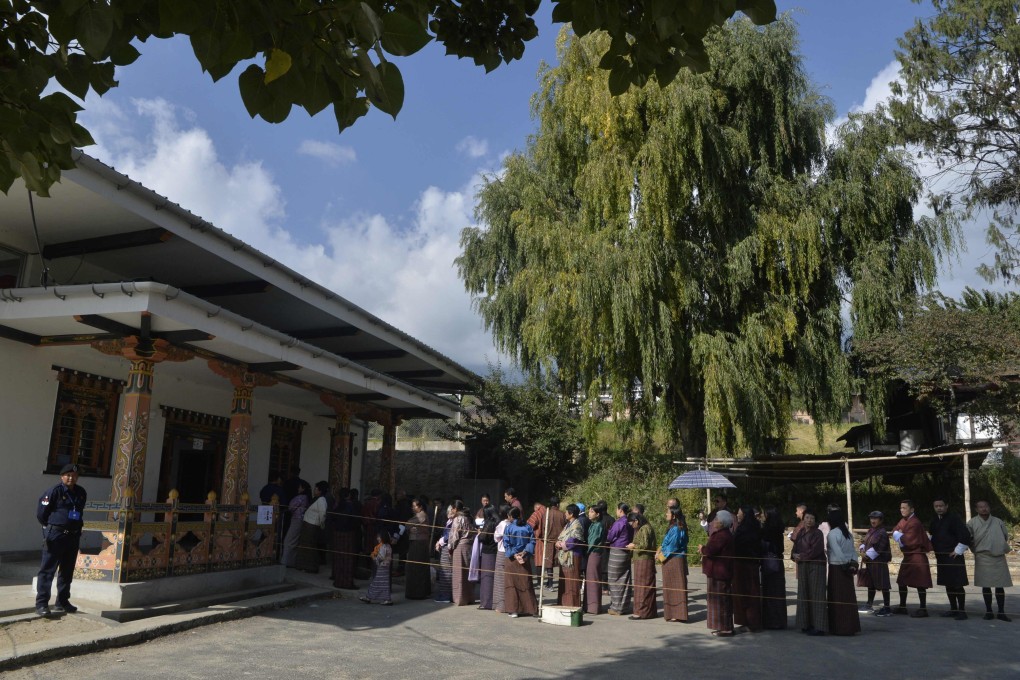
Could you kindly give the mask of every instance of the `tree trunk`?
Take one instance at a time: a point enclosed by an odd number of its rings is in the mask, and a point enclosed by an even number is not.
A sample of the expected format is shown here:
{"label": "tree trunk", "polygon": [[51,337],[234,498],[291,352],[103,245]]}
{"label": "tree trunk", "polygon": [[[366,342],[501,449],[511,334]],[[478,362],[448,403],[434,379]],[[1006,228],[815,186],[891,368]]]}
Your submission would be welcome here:
{"label": "tree trunk", "polygon": [[685,391],[670,384],[665,391],[665,399],[667,407],[676,417],[674,424],[675,435],[681,445],[682,453],[686,459],[703,458],[707,457],[707,434],[704,423],[704,415],[703,394],[696,391]]}

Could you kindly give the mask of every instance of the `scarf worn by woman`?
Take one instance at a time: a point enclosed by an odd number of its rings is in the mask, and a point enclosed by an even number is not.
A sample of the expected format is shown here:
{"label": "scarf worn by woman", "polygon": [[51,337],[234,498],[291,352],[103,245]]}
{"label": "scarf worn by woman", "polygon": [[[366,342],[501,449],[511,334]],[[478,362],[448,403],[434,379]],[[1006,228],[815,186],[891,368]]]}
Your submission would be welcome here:
{"label": "scarf worn by woman", "polygon": [[[586,539],[584,535],[579,520],[575,518],[564,527],[557,538],[557,542],[563,542],[566,546],[568,539],[574,538],[575,541],[583,544]],[[569,568],[573,566],[573,550],[569,548],[560,551],[557,557],[561,565]]]}

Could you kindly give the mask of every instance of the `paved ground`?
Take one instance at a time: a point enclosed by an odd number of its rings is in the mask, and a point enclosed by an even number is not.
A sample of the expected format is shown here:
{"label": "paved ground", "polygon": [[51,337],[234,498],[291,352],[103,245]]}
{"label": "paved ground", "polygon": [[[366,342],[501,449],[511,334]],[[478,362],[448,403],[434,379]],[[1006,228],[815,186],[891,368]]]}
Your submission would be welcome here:
{"label": "paved ground", "polygon": [[[793,630],[740,635],[728,640],[714,638],[706,631],[703,596],[695,595],[692,605],[693,624],[669,624],[662,620],[634,621],[604,615],[587,620],[582,628],[558,627],[525,618],[515,619],[474,608],[398,600],[393,607],[361,604],[349,591],[340,599],[323,599],[286,609],[267,611],[249,618],[201,627],[134,646],[114,649],[8,671],[4,680],[35,678],[214,678],[224,680],[239,678],[562,678],[580,676],[599,678],[685,677],[710,679],[798,677],[859,680],[862,676],[932,679],[953,677],[1020,678],[1020,656],[1016,651],[1020,633],[1020,616],[1012,623],[982,621],[979,614],[964,623],[935,617],[926,619],[862,617],[863,634],[852,638],[809,638]],[[946,607],[944,595],[935,592],[928,605],[934,610]],[[971,614],[978,614],[980,596],[970,595]],[[1020,609],[1020,596],[1011,591],[1009,604]],[[694,577],[692,587],[703,588],[703,582]]]}

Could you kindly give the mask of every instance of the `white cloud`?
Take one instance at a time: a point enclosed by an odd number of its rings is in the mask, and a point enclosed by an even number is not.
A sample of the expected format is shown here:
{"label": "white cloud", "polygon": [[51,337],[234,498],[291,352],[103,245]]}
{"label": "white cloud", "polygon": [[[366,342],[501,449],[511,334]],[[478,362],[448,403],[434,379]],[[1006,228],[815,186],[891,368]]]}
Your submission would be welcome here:
{"label": "white cloud", "polygon": [[[865,91],[863,101],[851,106],[849,113],[854,113],[872,111],[880,104],[884,103],[890,99],[892,95],[891,83],[899,80],[900,70],[899,61],[893,60],[882,69],[871,81]],[[842,115],[826,127],[826,140],[835,140],[835,130],[848,121],[848,115]]]}
{"label": "white cloud", "polygon": [[475,159],[483,157],[487,155],[489,150],[488,141],[484,139],[480,139],[469,135],[461,140],[456,146],[457,151],[471,158]]}
{"label": "white cloud", "polygon": [[302,141],[297,150],[299,154],[307,155],[318,159],[333,167],[354,162],[358,159],[353,148],[329,142],[307,139]]}
{"label": "white cloud", "polygon": [[162,100],[134,100],[130,112],[107,100],[102,107],[89,103],[87,125],[98,141],[89,152],[148,187],[371,312],[469,368],[483,373],[487,358],[499,358],[458,277],[454,264],[461,230],[472,223],[473,197],[478,175],[462,188],[450,191],[431,186],[422,191],[407,225],[380,214],[362,214],[322,225],[321,242],[301,243],[286,227],[285,198],[269,170],[256,160],[228,165],[218,158],[213,140],[203,128],[182,124],[186,113]]}

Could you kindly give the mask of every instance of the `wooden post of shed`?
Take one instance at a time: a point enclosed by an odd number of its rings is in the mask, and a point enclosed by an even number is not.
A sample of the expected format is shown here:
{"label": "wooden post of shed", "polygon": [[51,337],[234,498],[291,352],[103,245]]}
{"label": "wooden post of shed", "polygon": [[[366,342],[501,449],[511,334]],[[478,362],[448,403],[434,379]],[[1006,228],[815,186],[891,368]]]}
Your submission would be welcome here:
{"label": "wooden post of shed", "polygon": [[843,460],[846,492],[847,514],[847,525],[850,531],[853,531],[853,524],[851,482],[848,459],[844,457]]}
{"label": "wooden post of shed", "polygon": [[963,478],[964,494],[965,516],[966,521],[971,520],[971,506],[970,483],[969,477],[970,473],[969,458],[969,454],[965,452],[962,456],[963,462]]}

